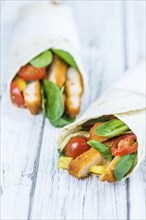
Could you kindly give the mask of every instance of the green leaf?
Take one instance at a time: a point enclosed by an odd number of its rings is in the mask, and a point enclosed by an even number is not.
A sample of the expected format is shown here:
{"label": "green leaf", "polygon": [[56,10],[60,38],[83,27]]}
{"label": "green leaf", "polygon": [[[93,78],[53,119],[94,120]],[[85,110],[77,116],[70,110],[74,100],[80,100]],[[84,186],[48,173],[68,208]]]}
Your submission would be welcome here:
{"label": "green leaf", "polygon": [[62,96],[60,91],[56,84],[48,80],[43,80],[43,84],[45,96],[46,98],[45,110],[46,116],[51,122],[58,120],[62,115],[64,111],[64,106]]}
{"label": "green leaf", "polygon": [[71,118],[63,116],[63,117],[60,118],[56,121],[50,121],[53,126],[61,128],[65,126],[70,124],[71,123],[75,121],[75,118]]}
{"label": "green leaf", "polygon": [[52,62],[53,56],[51,51],[46,51],[42,53],[30,61],[30,65],[31,63],[34,67],[39,68],[45,67],[51,64]]}
{"label": "green leaf", "polygon": [[64,152],[62,151],[63,152],[58,151],[59,155],[59,157],[64,156],[65,156]]}
{"label": "green leaf", "polygon": [[99,142],[100,141],[93,140],[91,140],[87,142],[89,145],[98,151],[103,155],[103,158],[104,156],[107,160],[112,161],[112,155],[110,149],[110,147],[104,144]]}
{"label": "green leaf", "polygon": [[73,67],[77,70],[79,70],[77,65],[72,55],[69,53],[65,51],[56,49],[52,49],[53,52],[60,57],[68,64]]}
{"label": "green leaf", "polygon": [[119,182],[133,167],[134,167],[137,161],[137,153],[131,153],[133,154],[129,154],[121,157],[120,158],[114,170],[114,175]]}
{"label": "green leaf", "polygon": [[129,129],[129,128],[125,123],[118,119],[114,119],[112,120],[111,120],[102,124],[98,127],[95,129],[95,133],[100,136],[105,137],[111,138],[117,136],[121,134],[125,131],[128,131]]}

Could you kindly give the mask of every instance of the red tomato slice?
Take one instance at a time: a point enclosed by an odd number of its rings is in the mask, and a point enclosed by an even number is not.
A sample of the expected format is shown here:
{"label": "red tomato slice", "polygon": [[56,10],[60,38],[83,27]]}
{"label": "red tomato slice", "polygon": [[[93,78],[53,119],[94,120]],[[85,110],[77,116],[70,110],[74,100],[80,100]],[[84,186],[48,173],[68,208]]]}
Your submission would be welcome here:
{"label": "red tomato slice", "polygon": [[73,157],[74,158],[78,156],[86,151],[87,151],[91,148],[90,147],[87,143],[88,139],[84,137],[78,136],[74,137],[72,137],[69,141],[64,150],[65,155],[69,157]]}
{"label": "red tomato slice", "polygon": [[14,80],[11,84],[11,97],[14,102],[20,107],[24,107],[24,103],[25,105],[24,100],[24,99],[22,94],[19,89],[16,82]]}
{"label": "red tomato slice", "polygon": [[132,153],[136,151],[137,151],[138,147],[138,143],[133,141],[137,140],[136,139],[136,136],[133,134],[126,134],[124,135],[123,135],[116,139],[116,141],[112,144],[111,149],[112,155],[115,156],[121,156]]}
{"label": "red tomato slice", "polygon": [[18,71],[18,74],[22,79],[27,80],[37,80],[41,79],[45,76],[46,70],[46,68],[37,68],[29,64],[28,64],[24,66]]}

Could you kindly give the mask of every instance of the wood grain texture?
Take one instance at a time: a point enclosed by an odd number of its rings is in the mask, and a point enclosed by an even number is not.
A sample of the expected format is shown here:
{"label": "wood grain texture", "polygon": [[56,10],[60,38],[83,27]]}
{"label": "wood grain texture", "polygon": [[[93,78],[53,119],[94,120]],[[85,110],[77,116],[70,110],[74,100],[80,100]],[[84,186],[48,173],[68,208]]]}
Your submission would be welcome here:
{"label": "wood grain texture", "polygon": [[[134,220],[138,219],[142,220],[146,218],[145,208],[146,200],[145,196],[146,192],[146,161],[142,163],[140,169],[128,180],[113,184],[99,182],[97,177],[93,176],[83,180],[77,180],[71,176],[65,171],[59,171],[57,167],[58,155],[56,149],[56,139],[60,130],[52,127],[42,114],[35,116],[30,115],[26,110],[20,111],[10,107],[7,98],[3,92],[2,103],[2,126],[1,179],[2,219],[30,219],[34,220],[45,219],[89,219]],[[66,1],[72,8],[74,12],[81,43],[83,61],[87,75],[88,85],[88,89],[83,101],[81,113],[85,112],[89,105],[95,101],[102,93],[102,92],[121,76],[124,70],[135,65],[145,55],[144,44],[144,33],[145,29],[144,12],[144,1],[77,1]],[[2,85],[6,84],[5,77]],[[6,89],[4,85],[3,91]]]}
{"label": "wood grain texture", "polygon": [[36,117],[32,116],[25,110],[19,112],[19,109],[11,108],[6,98],[2,98],[2,132],[1,134],[2,138],[2,142],[1,159],[2,157],[1,166],[1,179],[2,187],[1,185],[2,201],[2,219],[26,219],[30,202],[32,182],[35,177],[37,170],[37,165],[39,158],[40,145],[42,133],[43,125],[43,117],[44,116],[40,115]]}

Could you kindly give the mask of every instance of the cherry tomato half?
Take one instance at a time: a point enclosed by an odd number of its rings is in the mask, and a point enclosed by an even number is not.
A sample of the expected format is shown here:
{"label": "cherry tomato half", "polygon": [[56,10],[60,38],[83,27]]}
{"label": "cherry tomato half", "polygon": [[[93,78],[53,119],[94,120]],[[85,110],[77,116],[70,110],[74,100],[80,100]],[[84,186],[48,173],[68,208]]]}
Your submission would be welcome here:
{"label": "cherry tomato half", "polygon": [[78,156],[86,151],[87,151],[91,148],[90,147],[87,143],[88,139],[84,137],[78,136],[74,137],[72,137],[69,141],[64,150],[65,155],[69,157],[73,157],[74,158]]}
{"label": "cherry tomato half", "polygon": [[137,140],[136,139],[136,136],[133,134],[126,134],[124,135],[123,135],[116,139],[116,141],[112,144],[111,149],[112,155],[115,156],[121,156],[132,153],[136,151],[137,151],[138,147],[138,143],[133,141]]}
{"label": "cherry tomato half", "polygon": [[37,68],[31,65],[32,64],[28,64],[24,66],[18,71],[18,76],[25,80],[37,80],[41,79],[45,76],[46,70],[46,68]]}
{"label": "cherry tomato half", "polygon": [[14,80],[11,84],[11,97],[14,102],[20,107],[24,107],[24,99],[22,94],[17,85],[17,82],[15,81]]}

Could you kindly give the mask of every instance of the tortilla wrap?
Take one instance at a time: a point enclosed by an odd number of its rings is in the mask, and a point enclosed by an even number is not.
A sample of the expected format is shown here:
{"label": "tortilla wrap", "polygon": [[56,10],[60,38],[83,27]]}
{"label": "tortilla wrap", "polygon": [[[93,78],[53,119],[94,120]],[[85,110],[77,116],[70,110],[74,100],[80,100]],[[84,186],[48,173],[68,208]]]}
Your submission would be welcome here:
{"label": "tortilla wrap", "polygon": [[65,5],[56,4],[52,4],[47,2],[41,2],[37,3],[35,2],[28,6],[23,7],[20,12],[20,16],[19,16],[15,26],[14,25],[14,30],[11,43],[8,70],[8,75],[9,79],[8,86],[8,94],[10,102],[12,103],[12,100],[10,98],[10,85],[12,80],[17,73],[20,68],[26,64],[35,57],[41,53],[52,48],[57,49],[63,50],[71,54],[73,57],[83,78],[84,90],[86,86],[85,79],[85,73],[80,59],[80,55],[79,40],[72,13],[69,7]]}
{"label": "tortilla wrap", "polygon": [[138,145],[138,161],[136,165],[133,170],[124,177],[126,178],[132,175],[139,166],[145,155],[146,142],[145,137],[145,125],[146,107],[146,103],[145,94],[146,96],[145,87],[145,62],[141,62],[135,69],[128,71],[124,73],[124,77],[110,88],[93,104],[91,106],[85,113],[81,118],[81,119],[74,123],[63,128],[58,138],[57,144],[59,148],[65,137],[71,134],[80,130],[82,124],[91,119],[97,118],[104,115],[114,115],[125,123],[134,133],[137,137]]}

